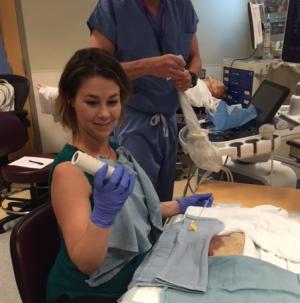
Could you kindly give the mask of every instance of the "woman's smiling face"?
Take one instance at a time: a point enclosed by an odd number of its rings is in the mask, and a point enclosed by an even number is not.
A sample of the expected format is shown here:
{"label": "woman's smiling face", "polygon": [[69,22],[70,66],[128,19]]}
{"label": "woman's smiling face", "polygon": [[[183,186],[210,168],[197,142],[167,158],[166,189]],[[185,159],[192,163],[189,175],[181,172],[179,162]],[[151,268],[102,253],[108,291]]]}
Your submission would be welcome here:
{"label": "woman's smiling face", "polygon": [[118,123],[121,113],[120,88],[115,81],[99,76],[94,76],[84,81],[78,90],[72,105],[73,105],[76,114],[78,129],[78,133],[79,137],[86,137],[90,140],[93,139],[98,141],[103,140],[107,140],[112,131]]}

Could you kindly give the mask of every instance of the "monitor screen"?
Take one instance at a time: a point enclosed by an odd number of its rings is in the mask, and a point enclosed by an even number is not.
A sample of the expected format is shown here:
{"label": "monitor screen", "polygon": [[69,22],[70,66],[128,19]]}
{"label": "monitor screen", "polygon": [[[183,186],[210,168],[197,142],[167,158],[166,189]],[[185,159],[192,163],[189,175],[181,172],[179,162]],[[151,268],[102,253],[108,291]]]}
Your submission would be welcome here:
{"label": "monitor screen", "polygon": [[251,102],[255,107],[257,111],[258,115],[256,119],[259,126],[266,123],[271,123],[273,118],[280,107],[289,93],[289,88],[267,80],[264,80],[256,91],[252,98]]}
{"label": "monitor screen", "polygon": [[298,63],[300,63],[300,0],[289,0],[288,14],[287,17],[283,47],[282,56],[283,61]]}
{"label": "monitor screen", "polygon": [[249,2],[248,5],[248,12],[250,27],[250,31],[252,44],[252,48],[255,49],[260,45],[263,43],[262,21],[261,18],[260,5],[258,4],[254,4]]}

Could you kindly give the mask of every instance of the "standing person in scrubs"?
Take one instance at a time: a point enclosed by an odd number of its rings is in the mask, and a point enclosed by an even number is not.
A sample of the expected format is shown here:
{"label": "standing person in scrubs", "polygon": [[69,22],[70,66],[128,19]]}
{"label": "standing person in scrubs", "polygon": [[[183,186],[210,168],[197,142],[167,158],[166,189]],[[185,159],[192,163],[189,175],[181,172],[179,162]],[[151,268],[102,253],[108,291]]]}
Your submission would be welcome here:
{"label": "standing person in scrubs", "polygon": [[177,140],[176,113],[179,106],[178,92],[183,91],[195,85],[201,69],[201,62],[197,39],[195,35],[198,19],[195,11],[190,0],[100,0],[89,18],[87,23],[91,32],[90,45],[107,51],[118,59],[130,80],[132,81],[133,91],[125,111],[125,122],[117,131],[119,143],[132,152],[134,156],[149,176],[162,202],[172,198],[175,175]]}

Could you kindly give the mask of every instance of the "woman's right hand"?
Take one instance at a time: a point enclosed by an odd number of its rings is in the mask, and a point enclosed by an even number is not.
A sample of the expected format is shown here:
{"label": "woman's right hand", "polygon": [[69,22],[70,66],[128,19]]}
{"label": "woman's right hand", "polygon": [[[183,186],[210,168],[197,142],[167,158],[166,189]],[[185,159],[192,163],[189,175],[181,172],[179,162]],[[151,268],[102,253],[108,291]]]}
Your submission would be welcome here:
{"label": "woman's right hand", "polygon": [[134,174],[130,173],[127,168],[121,165],[117,165],[109,179],[105,179],[106,174],[109,166],[105,164],[97,171],[94,179],[94,183],[93,196],[94,204],[93,209],[91,215],[91,221],[95,224],[100,227],[108,228],[112,226],[114,222],[115,218],[117,214],[121,209],[126,201],[128,197],[132,192],[134,188],[136,178]]}

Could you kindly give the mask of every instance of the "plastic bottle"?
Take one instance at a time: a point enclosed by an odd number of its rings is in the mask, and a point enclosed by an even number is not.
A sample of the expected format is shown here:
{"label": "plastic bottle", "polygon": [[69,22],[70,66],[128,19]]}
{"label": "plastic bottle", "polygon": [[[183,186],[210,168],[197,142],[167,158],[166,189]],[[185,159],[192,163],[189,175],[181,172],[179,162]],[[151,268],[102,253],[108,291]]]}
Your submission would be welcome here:
{"label": "plastic bottle", "polygon": [[270,21],[268,16],[266,23],[265,21],[264,26],[264,31],[263,48],[263,59],[272,59],[273,57],[273,56],[271,52],[271,26]]}
{"label": "plastic bottle", "polygon": [[290,115],[300,115],[300,82],[298,82],[296,86],[296,90],[295,94],[292,95],[290,99],[289,114]]}

